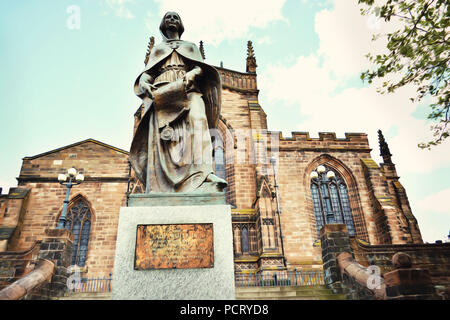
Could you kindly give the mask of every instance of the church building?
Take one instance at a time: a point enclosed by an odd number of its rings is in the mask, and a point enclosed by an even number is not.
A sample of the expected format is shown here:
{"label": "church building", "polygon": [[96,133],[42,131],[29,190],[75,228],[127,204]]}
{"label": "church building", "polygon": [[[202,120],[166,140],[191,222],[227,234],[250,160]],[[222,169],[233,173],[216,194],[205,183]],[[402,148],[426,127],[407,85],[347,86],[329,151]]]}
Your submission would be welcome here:
{"label": "church building", "polygon": [[[216,67],[222,79],[222,106],[218,130],[213,142],[215,174],[229,182],[225,192],[226,201],[231,207],[235,273],[241,274],[279,270],[322,270],[323,264],[319,230],[326,224],[344,224],[350,237],[357,243],[368,245],[397,244],[423,244],[421,233],[408,201],[405,189],[400,182],[388,146],[379,130],[379,145],[383,163],[377,164],[371,157],[367,133],[346,133],[344,138],[337,138],[334,132],[320,132],[318,138],[311,138],[308,132],[293,132],[291,137],[285,137],[279,132],[270,131],[267,125],[267,116],[258,100],[257,65],[252,43],[248,41],[246,71],[229,70],[221,66]],[[93,139],[89,139],[23,158],[17,186],[0,195],[0,253],[13,252],[32,257],[48,229],[55,228],[62,212],[66,188],[58,182],[58,175],[66,173],[72,167],[84,175],[84,182],[72,187],[68,204],[66,228],[72,231],[74,237],[71,264],[79,267],[84,277],[104,276],[113,272],[119,212],[121,207],[127,206],[129,194],[144,192],[135,177],[128,160],[129,152]],[[134,113],[135,124],[139,123],[143,106]],[[21,271],[24,275],[31,266],[25,265]],[[151,40],[146,61],[153,45]],[[204,56],[202,42],[199,48]]]}

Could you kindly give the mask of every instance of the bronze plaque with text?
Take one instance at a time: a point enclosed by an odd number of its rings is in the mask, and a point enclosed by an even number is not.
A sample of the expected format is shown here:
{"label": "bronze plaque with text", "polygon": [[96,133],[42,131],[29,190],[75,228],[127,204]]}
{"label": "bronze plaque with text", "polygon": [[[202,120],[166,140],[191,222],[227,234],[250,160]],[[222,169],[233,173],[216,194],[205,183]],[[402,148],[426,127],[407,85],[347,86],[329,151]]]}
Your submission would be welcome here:
{"label": "bronze plaque with text", "polygon": [[135,270],[161,269],[202,268],[212,268],[214,264],[213,235],[213,224],[166,224],[164,225],[138,225],[137,230],[137,234],[135,258]]}

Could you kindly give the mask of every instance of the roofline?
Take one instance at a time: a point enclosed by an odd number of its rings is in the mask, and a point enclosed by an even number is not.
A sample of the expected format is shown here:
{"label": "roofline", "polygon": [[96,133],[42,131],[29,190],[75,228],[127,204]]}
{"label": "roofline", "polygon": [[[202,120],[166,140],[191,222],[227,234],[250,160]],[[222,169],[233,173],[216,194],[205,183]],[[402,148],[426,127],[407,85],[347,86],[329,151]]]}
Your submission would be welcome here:
{"label": "roofline", "polygon": [[33,156],[28,156],[23,158],[22,160],[32,160],[53,153],[58,152],[62,150],[76,146],[77,146],[84,143],[91,142],[99,145],[127,155],[129,155],[129,152],[124,150],[107,144],[97,140],[90,138],[85,140],[81,141],[62,147]]}
{"label": "roofline", "polygon": [[243,72],[235,70],[224,68],[225,67],[215,66],[213,64],[213,67],[219,70],[227,71],[229,72],[236,73],[242,75],[250,75],[257,76],[257,74],[255,73]]}

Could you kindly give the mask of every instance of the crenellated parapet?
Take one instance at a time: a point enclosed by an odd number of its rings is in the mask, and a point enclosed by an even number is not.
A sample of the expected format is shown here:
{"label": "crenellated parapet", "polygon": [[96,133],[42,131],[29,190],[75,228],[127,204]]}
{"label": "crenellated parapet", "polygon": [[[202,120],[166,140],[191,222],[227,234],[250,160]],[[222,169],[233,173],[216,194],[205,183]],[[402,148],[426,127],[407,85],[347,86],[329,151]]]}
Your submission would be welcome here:
{"label": "crenellated parapet", "polygon": [[369,153],[372,150],[369,145],[367,134],[363,133],[345,133],[345,138],[338,138],[334,132],[319,132],[319,138],[311,138],[309,132],[292,132],[292,137],[284,137],[282,133],[283,132],[271,131],[269,133],[269,145],[275,146],[277,142],[272,140],[278,139],[280,150],[287,151],[291,150],[316,151],[320,150],[324,152],[331,151],[353,151]]}
{"label": "crenellated parapet", "polygon": [[367,134],[363,133],[345,133],[345,138],[337,138],[336,133],[332,132],[319,132],[319,138],[311,138],[309,132],[292,132],[292,137],[283,137],[282,132],[279,132],[280,140],[293,141],[291,140],[304,141],[351,141],[355,142],[356,141],[360,142],[362,141],[368,145]]}
{"label": "crenellated parapet", "polygon": [[243,73],[236,71],[227,69],[220,67],[215,67],[218,71],[222,79],[222,88],[232,90],[244,93],[258,93],[257,84],[257,79],[256,73]]}

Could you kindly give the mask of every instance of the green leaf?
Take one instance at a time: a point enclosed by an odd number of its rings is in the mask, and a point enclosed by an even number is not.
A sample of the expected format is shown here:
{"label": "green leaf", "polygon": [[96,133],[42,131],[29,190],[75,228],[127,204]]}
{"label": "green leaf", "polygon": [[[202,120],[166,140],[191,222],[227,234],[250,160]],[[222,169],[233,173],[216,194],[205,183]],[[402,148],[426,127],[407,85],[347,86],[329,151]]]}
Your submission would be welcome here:
{"label": "green leaf", "polygon": [[[403,76],[395,84],[385,80],[381,87],[387,90],[376,89],[381,93],[390,93],[403,86],[412,84],[417,87],[416,96],[408,99],[413,102],[419,101],[427,96],[433,96],[437,103],[430,104],[430,111],[428,118],[441,125],[432,128],[434,140],[417,144],[421,148],[429,148],[441,143],[449,137],[449,125],[450,91],[449,87],[450,77],[450,44],[448,27],[450,27],[450,7],[447,0],[417,0],[413,1],[399,0],[385,0],[382,5],[376,6],[373,0],[359,0],[358,2],[362,7],[361,14],[375,14],[389,23],[395,15],[402,16],[400,27],[393,32],[385,34],[388,41],[386,47],[389,54],[384,54],[373,52],[366,55],[369,61],[375,64],[376,68],[373,72],[366,71],[360,74],[360,78],[372,84],[374,79],[386,77],[397,73]],[[383,35],[379,34],[372,37],[373,42]],[[395,19],[395,23],[399,23],[399,19]]]}

